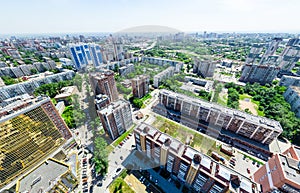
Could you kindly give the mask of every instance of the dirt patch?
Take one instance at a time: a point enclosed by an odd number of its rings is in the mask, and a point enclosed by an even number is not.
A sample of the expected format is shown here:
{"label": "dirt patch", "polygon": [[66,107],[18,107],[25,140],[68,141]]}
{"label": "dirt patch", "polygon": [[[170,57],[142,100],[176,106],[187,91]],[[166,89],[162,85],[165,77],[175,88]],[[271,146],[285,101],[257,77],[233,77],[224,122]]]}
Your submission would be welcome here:
{"label": "dirt patch", "polygon": [[253,115],[258,115],[257,110],[256,112],[257,105],[251,102],[251,99],[245,100],[246,98],[243,100],[239,100],[239,108],[242,110],[244,110],[248,108]]}

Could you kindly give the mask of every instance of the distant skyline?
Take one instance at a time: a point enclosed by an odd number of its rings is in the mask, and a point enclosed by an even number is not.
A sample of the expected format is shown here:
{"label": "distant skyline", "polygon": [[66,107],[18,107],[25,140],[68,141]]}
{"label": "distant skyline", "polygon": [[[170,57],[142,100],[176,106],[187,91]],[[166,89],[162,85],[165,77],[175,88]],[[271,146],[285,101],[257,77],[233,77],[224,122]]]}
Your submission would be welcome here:
{"label": "distant skyline", "polygon": [[285,1],[279,0],[189,0],[108,0],[16,0],[2,1],[1,3],[0,22],[1,29],[0,34],[17,34],[32,33],[36,34],[43,33],[69,33],[92,32],[117,32],[132,27],[144,25],[157,25],[166,26],[186,32],[201,32],[205,31],[212,32],[281,32],[300,33],[300,26],[297,21],[299,17],[298,13],[300,6],[300,0],[289,0]]}

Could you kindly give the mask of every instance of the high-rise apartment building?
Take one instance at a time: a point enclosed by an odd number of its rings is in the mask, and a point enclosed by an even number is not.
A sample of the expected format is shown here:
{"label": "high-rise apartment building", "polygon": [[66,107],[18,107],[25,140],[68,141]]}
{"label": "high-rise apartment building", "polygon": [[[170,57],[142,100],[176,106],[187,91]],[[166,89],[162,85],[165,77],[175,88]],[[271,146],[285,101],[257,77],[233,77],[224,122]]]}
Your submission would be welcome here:
{"label": "high-rise apartment building", "polygon": [[[255,153],[263,152],[267,154],[271,153],[261,147],[268,145],[282,133],[282,128],[279,122],[262,117],[256,116],[240,111],[234,109],[226,108],[222,106],[199,99],[194,98],[163,89],[159,94],[159,103],[152,109],[156,112],[189,127],[207,134],[221,140],[227,139],[232,142],[234,146],[247,150],[252,149]],[[253,144],[249,142],[253,140]],[[247,146],[250,149],[246,149]]]}
{"label": "high-rise apartment building", "polygon": [[257,63],[259,62],[258,59],[260,59],[261,56],[260,56],[263,50],[264,46],[263,44],[253,44],[248,55],[247,60],[246,58],[246,63],[249,64]]}
{"label": "high-rise apartment building", "polygon": [[296,193],[300,192],[300,147],[293,146],[281,154],[277,154],[272,157],[266,164],[258,169],[254,174],[254,181],[261,185],[263,193],[275,193],[279,192],[290,193]]}
{"label": "high-rise apartment building", "polygon": [[277,67],[273,65],[263,65],[251,64],[247,64],[243,66],[242,73],[240,79],[240,81],[244,82],[248,82],[253,83],[257,82],[263,85],[267,84],[268,83],[270,84],[276,77],[280,69]]}
{"label": "high-rise apartment building", "polygon": [[110,138],[114,140],[128,129],[130,128],[133,123],[130,105],[129,103],[123,100],[118,100],[118,101],[110,103],[109,105],[97,111],[104,129],[106,133],[110,136]]}
{"label": "high-rise apartment building", "polygon": [[176,68],[171,66],[169,67],[163,71],[154,76],[154,78],[153,83],[155,88],[158,88],[163,80],[168,78],[174,75],[175,69]]}
{"label": "high-rise apartment building", "polygon": [[282,53],[280,57],[279,63],[279,67],[284,71],[291,71],[295,66],[296,62],[298,62],[300,58],[300,46],[286,46],[285,50]]}
{"label": "high-rise apartment building", "polygon": [[283,75],[280,80],[279,84],[280,86],[284,86],[288,87],[289,86],[295,86],[300,87],[300,77],[292,76]]}
{"label": "high-rise apartment building", "polygon": [[75,65],[76,69],[81,69],[85,67],[90,64],[92,64],[92,59],[88,44],[80,44],[76,45],[69,45],[69,48],[72,60]]}
{"label": "high-rise apartment building", "polygon": [[28,95],[19,96],[2,101],[1,100],[0,115],[0,186],[5,185],[21,174],[23,174],[28,168],[37,164],[55,150],[62,146],[68,139],[72,138],[72,134],[67,126],[52,103],[50,98],[42,97],[33,98]]}
{"label": "high-rise apartment building", "polygon": [[172,60],[167,59],[163,58],[147,57],[142,57],[142,61],[145,62],[147,62],[151,64],[154,64],[162,66],[169,65],[175,67],[175,72],[180,72],[180,70],[181,70],[183,66],[183,62]]}
{"label": "high-rise apartment building", "polygon": [[[272,66],[279,67],[281,72],[285,73],[291,71],[294,67],[297,61],[299,61],[300,57],[300,47],[299,43],[300,41],[298,38],[294,38],[290,39],[284,48],[284,49],[281,54],[276,54],[276,50],[278,49],[279,45],[282,41],[282,38],[274,38],[269,44],[265,52],[261,57],[261,54],[263,49],[263,45],[262,44],[260,45],[254,44],[251,49],[247,59],[246,60],[246,64],[256,64],[268,66]],[[257,61],[260,60],[259,62]]]}
{"label": "high-rise apartment building", "polygon": [[70,70],[68,70],[63,72],[51,75],[45,76],[38,76],[37,78],[33,78],[27,81],[3,87],[0,87],[0,101],[3,100],[7,99],[20,95],[28,93],[28,94],[32,94],[36,88],[37,88],[42,85],[49,83],[58,82],[66,80],[71,80],[75,75],[74,71]]}
{"label": "high-rise apartment building", "polygon": [[193,73],[198,73],[196,74],[200,75],[205,78],[208,77],[213,77],[215,68],[216,68],[216,64],[218,64],[214,61],[201,61],[196,59],[193,67]]}
{"label": "high-rise apartment building", "polygon": [[154,162],[167,172],[168,172],[175,178],[182,182],[194,192],[201,192],[220,193],[229,192],[254,193],[259,192],[259,188],[255,182],[230,168],[215,161],[211,158],[201,153],[189,146],[185,145],[179,141],[145,123],[141,123],[134,131],[134,134],[137,150]]}
{"label": "high-rise apartment building", "polygon": [[139,98],[141,98],[146,95],[149,91],[149,82],[150,80],[148,75],[141,75],[132,79],[131,81],[133,96]]}
{"label": "high-rise apartment building", "polygon": [[296,113],[294,114],[298,117],[300,117],[300,87],[292,86],[290,86],[285,92],[283,95],[286,101],[291,105],[291,110]]}
{"label": "high-rise apartment building", "polygon": [[103,72],[91,73],[89,76],[91,85],[95,95],[102,94],[107,95],[112,103],[118,100],[119,99],[118,94],[118,93],[114,77],[114,72],[112,71],[107,71]]}
{"label": "high-rise apartment building", "polygon": [[278,47],[280,43],[280,41],[281,43],[283,39],[281,38],[273,38],[271,42],[269,44],[267,49],[261,59],[260,64],[264,64],[266,59],[270,56],[274,55],[274,54],[278,48]]}

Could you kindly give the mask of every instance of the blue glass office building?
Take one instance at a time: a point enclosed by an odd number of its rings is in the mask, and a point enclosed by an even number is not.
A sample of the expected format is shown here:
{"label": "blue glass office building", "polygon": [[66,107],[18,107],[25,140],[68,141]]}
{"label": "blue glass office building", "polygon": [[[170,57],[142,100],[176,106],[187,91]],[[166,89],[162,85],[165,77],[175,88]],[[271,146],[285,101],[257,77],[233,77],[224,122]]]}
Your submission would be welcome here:
{"label": "blue glass office building", "polygon": [[101,63],[103,63],[103,60],[101,52],[101,48],[99,45],[93,44],[81,44],[79,45],[70,45],[69,47],[72,59],[75,65],[76,69],[80,69],[85,67],[90,64],[93,64],[95,67],[100,66]]}
{"label": "blue glass office building", "polygon": [[86,67],[87,65],[92,63],[92,58],[90,53],[89,46],[86,44],[82,44],[78,45],[72,45],[69,47],[72,59],[75,65],[76,69],[80,69]]}

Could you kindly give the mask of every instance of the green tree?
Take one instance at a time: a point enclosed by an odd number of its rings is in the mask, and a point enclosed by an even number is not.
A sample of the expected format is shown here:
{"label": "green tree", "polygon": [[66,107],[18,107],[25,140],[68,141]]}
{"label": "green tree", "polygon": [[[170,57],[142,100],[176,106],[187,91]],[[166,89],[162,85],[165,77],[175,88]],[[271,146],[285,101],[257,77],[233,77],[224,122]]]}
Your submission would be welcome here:
{"label": "green tree", "polygon": [[143,105],[143,101],[142,100],[138,98],[134,98],[133,101],[134,106],[138,107],[136,108],[141,108]]}
{"label": "green tree", "polygon": [[107,173],[108,163],[108,153],[106,149],[107,144],[105,140],[102,137],[98,136],[94,138],[94,157],[93,159],[95,163],[95,169],[97,173],[103,175],[106,173]]}
{"label": "green tree", "polygon": [[37,74],[38,72],[35,68],[31,68],[33,69],[30,69],[31,74]]}

